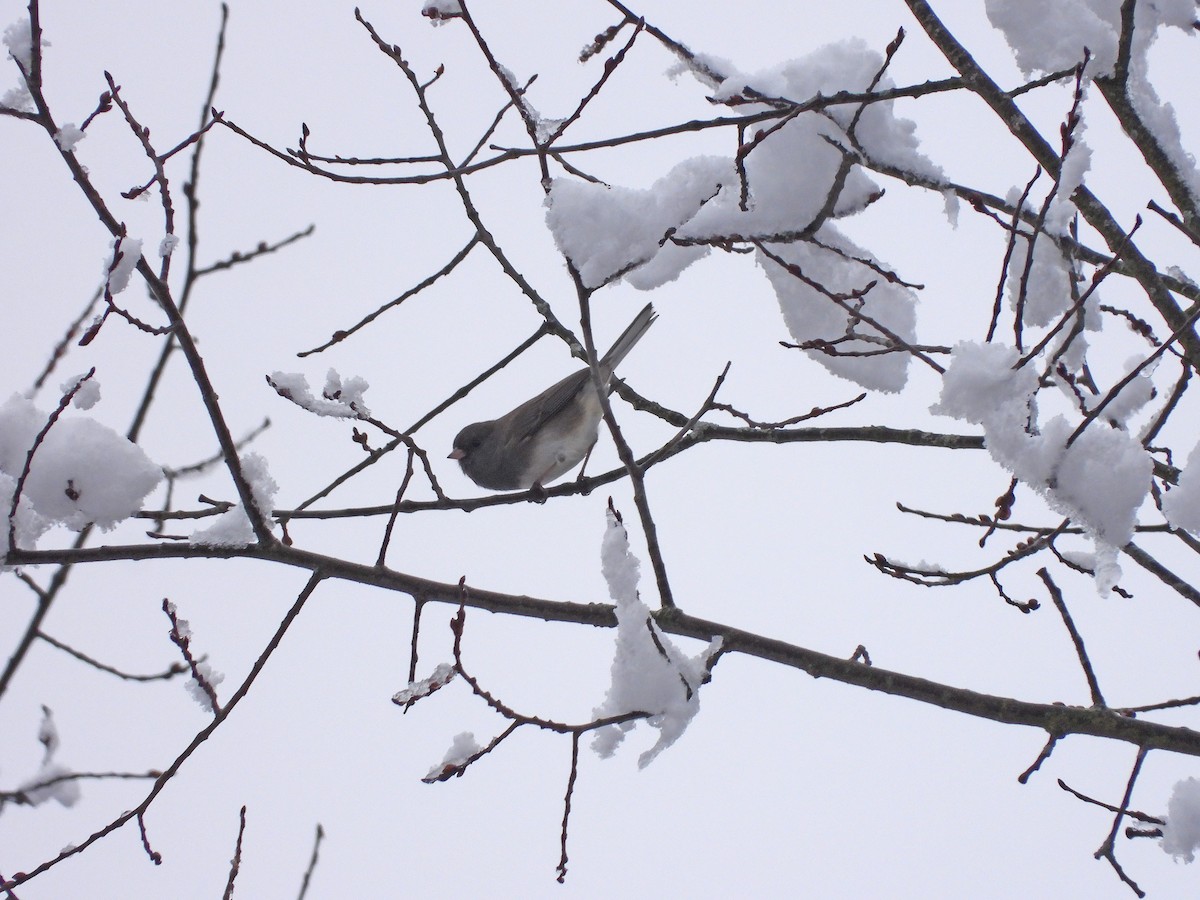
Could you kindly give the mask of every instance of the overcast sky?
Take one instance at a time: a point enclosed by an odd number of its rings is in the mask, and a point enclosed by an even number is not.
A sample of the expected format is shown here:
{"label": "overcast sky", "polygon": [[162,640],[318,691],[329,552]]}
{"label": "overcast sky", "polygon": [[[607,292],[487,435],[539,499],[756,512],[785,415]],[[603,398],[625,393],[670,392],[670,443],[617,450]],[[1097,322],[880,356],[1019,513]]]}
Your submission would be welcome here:
{"label": "overcast sky", "polygon": [[[322,584],[241,706],[164,790],[145,821],[162,866],[151,865],[130,825],[17,891],[21,898],[219,897],[244,803],[248,807],[239,896],[295,897],[319,822],[327,833],[309,897],[498,896],[1129,897],[1129,891],[1093,853],[1107,835],[1112,815],[1063,793],[1055,779],[1117,804],[1136,750],[1092,739],[1068,738],[1026,786],[1016,782],[1044,745],[1044,733],[981,721],[735,655],[721,660],[687,734],[642,771],[636,761],[656,735],[639,727],[611,760],[584,749],[572,806],[568,881],[553,882],[571,743],[527,727],[448,784],[420,783],[462,731],[487,742],[505,726],[457,683],[402,714],[389,700],[407,682],[412,599],[361,586]],[[686,612],[841,657],[864,644],[876,666],[1032,702],[1088,703],[1087,688],[1066,633],[1030,567],[1008,585],[1019,599],[1042,596],[1043,610],[1022,616],[985,584],[936,591],[887,579],[861,559],[876,552],[960,568],[981,564],[977,533],[902,516],[896,501],[943,512],[988,513],[1010,478],[984,455],[878,444],[703,445],[654,470],[647,484],[676,598]],[[344,423],[314,417],[280,399],[263,380],[270,371],[302,372],[319,388],[329,367],[370,382],[366,400],[375,416],[402,430],[537,329],[535,309],[483,254],[326,354],[296,358],[444,266],[473,233],[450,187],[338,185],[298,171],[218,127],[204,147],[199,228],[201,266],[316,225],[309,239],[199,283],[188,318],[236,437],[272,420],[255,444],[279,484],[278,507],[295,508],[363,456]],[[273,147],[294,146],[306,122],[312,153],[361,157],[429,154],[433,147],[406,81],[344,5],[233,2],[216,109]],[[695,410],[728,360],[733,363],[720,398],[766,421],[853,399],[861,389],[777,342],[790,339],[770,285],[749,256],[715,253],[652,293],[617,284],[597,293],[593,311],[602,348],[652,299],[661,317],[621,368],[634,388],[676,410]],[[258,562],[147,561],[78,568],[45,624],[47,633],[128,672],[159,672],[177,659],[160,605],[169,596],[230,691],[244,676],[307,577]],[[110,243],[43,130],[0,118],[5,347],[0,394],[26,390],[100,281]],[[45,86],[58,122],[81,122],[94,107],[108,70],[160,149],[184,139],[199,123],[220,17],[216,3],[45,2]],[[630,523],[633,551],[650,571],[627,480],[583,498],[400,517],[387,560],[392,568],[432,579],[557,600],[610,602],[598,563],[608,495]],[[119,682],[39,644],[0,707],[0,787],[8,790],[38,770],[41,705],[54,709],[62,764],[83,772],[164,767],[208,720],[178,684]],[[909,33],[889,72],[902,85],[952,74],[901,3],[865,0],[828,4],[658,2],[635,9],[667,34],[744,72],[768,68],[852,36],[881,53],[901,26]],[[924,344],[983,337],[1005,246],[1000,229],[964,206],[953,228],[939,196],[886,181],[886,198],[842,227],[921,290],[917,329]],[[468,611],[464,662],[492,693],[529,715],[583,722],[603,699],[614,645],[611,632]],[[1132,601],[1098,596],[1088,577],[1062,576],[1113,707],[1196,693],[1195,610],[1127,564]],[[574,62],[580,48],[616,19],[604,4],[478,4],[472,8],[498,59],[522,81],[538,73],[530,101],[549,118],[568,113],[600,68]],[[429,96],[458,156],[471,147],[506,100],[461,22],[433,29],[414,3],[365,3],[361,12],[425,79],[447,67]],[[952,178],[1002,196],[1031,177],[1034,164],[979,102],[955,95],[897,103],[895,114],[916,120],[920,148]],[[486,225],[567,325],[578,323],[575,295],[547,226],[537,165],[524,161],[495,168],[472,183]],[[706,90],[645,34],[576,130],[580,141],[714,115]],[[141,801],[146,782],[87,783],[78,806],[5,807],[0,815],[0,875],[32,867]],[[561,344],[546,340],[418,434],[451,496],[480,494],[444,456],[460,426],[504,411],[577,367]],[[103,399],[90,414],[124,433],[160,344],[113,321],[88,348],[73,348],[37,402],[51,409],[60,382],[95,365]],[[78,154],[118,215],[153,248],[161,234],[161,207],[118,197],[150,176],[143,152],[114,111],[92,124]],[[217,452],[194,387],[175,358],[140,443],[155,462],[180,467]],[[1087,122],[1097,192],[1127,227],[1151,196],[1165,202],[1094,97]],[[733,152],[734,134],[712,131],[590,155],[577,163],[612,184],[645,189],[686,157]],[[974,433],[970,426],[930,414],[941,380],[914,364],[904,393],[877,396],[823,421]],[[1151,57],[1159,92],[1177,106],[1187,147],[1199,138],[1194,44],[1169,33]],[[297,545],[372,564],[384,518],[293,522]],[[1011,55],[977,4],[940,3],[944,20],[1004,87],[1022,81]],[[1121,864],[1153,897],[1189,896],[1197,875],[1145,840],[1119,843]],[[398,453],[317,505],[329,509],[390,503],[405,468]],[[1191,760],[1152,754],[1132,805],[1161,815],[1174,782],[1197,771]],[[419,676],[450,658],[450,607],[424,611]],[[0,580],[0,646],[25,627],[35,597],[13,576]],[[1195,252],[1157,219],[1143,233],[1160,261],[1195,275]],[[1071,97],[1055,88],[1022,104],[1052,141]],[[617,404],[639,453],[670,437],[672,429]],[[220,470],[179,486],[178,505],[195,509],[197,495],[236,499]],[[1095,364],[1106,378],[1139,346],[1131,338]],[[121,295],[135,313],[154,320],[153,304],[134,289]],[[1038,525],[1059,520],[1027,497],[1021,514]],[[510,120],[493,141],[518,147],[529,138]],[[1137,292],[1114,281],[1105,302],[1137,304]],[[617,464],[611,442],[602,436],[593,471]],[[25,15],[23,3],[0,0],[0,26]],[[183,155],[167,169],[182,206]],[[103,539],[144,540],[136,522]],[[17,83],[16,67],[4,61],[0,93]]]}

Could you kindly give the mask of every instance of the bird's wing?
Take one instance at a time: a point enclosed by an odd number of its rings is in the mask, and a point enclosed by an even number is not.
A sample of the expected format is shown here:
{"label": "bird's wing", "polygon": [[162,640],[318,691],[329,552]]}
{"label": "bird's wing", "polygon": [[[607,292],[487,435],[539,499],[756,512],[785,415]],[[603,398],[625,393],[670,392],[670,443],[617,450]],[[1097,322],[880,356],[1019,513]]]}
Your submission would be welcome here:
{"label": "bird's wing", "polygon": [[[546,423],[563,412],[590,380],[590,369],[584,368],[566,377],[552,387],[513,410],[501,419],[513,421],[511,440],[516,443],[526,440],[541,430]],[[607,379],[614,368],[637,342],[657,317],[651,304],[647,304],[600,361],[601,377]]]}
{"label": "bird's wing", "polygon": [[524,440],[536,433],[550,420],[563,411],[574,399],[590,378],[590,370],[583,369],[566,377],[541,394],[523,404],[511,413],[514,423],[520,423],[514,436],[517,440]]}

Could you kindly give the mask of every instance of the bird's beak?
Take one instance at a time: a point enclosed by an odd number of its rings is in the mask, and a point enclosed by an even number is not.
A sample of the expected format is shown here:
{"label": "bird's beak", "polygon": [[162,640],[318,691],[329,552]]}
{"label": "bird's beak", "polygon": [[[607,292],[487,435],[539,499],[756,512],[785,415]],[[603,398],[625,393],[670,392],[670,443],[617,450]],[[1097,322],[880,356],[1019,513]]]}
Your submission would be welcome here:
{"label": "bird's beak", "polygon": [[459,448],[456,448],[447,455],[447,458],[455,460],[461,460],[465,455],[464,451]]}

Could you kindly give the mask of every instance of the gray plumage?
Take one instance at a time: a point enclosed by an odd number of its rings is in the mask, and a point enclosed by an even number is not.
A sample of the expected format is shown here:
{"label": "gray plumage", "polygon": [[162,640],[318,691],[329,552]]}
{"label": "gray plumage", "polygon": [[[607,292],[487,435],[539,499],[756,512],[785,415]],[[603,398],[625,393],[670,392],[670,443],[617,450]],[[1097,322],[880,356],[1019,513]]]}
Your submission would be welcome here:
{"label": "gray plumage", "polygon": [[[497,419],[474,423],[463,428],[456,437],[449,457],[458,461],[464,473],[479,486],[491,490],[519,490],[544,485],[560,477],[580,463],[595,444],[602,415],[599,399],[591,383],[590,369],[584,367]],[[612,373],[657,317],[649,303],[625,330],[599,362],[601,380],[610,391]]]}

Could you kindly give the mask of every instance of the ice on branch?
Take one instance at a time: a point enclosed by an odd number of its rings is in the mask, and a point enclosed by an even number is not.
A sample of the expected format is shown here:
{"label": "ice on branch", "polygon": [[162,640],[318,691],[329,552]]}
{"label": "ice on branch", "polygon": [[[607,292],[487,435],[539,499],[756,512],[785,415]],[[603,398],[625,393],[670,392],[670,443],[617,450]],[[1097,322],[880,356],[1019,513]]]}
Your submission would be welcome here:
{"label": "ice on branch", "polygon": [[[906,382],[910,354],[902,349],[886,353],[879,352],[894,344],[894,337],[905,343],[915,342],[916,298],[910,289],[889,282],[866,267],[848,260],[849,256],[870,256],[827,224],[820,233],[827,249],[807,242],[775,247],[771,251],[791,267],[786,269],[760,252],[757,257],[775,291],[788,330],[797,343],[820,342],[834,352],[815,348],[804,351],[831,372],[869,389],[891,392],[901,391]],[[874,285],[860,296],[849,296],[862,290],[873,281]],[[854,336],[845,339],[852,328]]]}
{"label": "ice on branch", "polygon": [[[659,630],[646,606],[638,596],[639,562],[630,552],[625,528],[610,509],[601,554],[602,570],[616,607],[617,625],[615,654],[611,669],[611,683],[604,701],[592,714],[597,720],[639,711],[650,716],[645,721],[660,733],[657,742],[639,757],[639,766],[644,767],[682,735],[699,708],[699,688],[707,676],[710,659],[720,650],[720,638],[716,639],[695,657],[686,656]],[[592,747],[602,757],[610,757],[638,720],[603,726],[597,730]]]}
{"label": "ice on branch", "polygon": [[111,243],[112,248],[104,263],[104,271],[107,289],[114,295],[125,290],[140,258],[142,250],[142,240],[132,239],[127,238],[114,238]]}
{"label": "ice on branch", "polygon": [[[144,499],[162,478],[161,468],[152,462],[138,446],[92,418],[65,416],[54,423],[37,448],[23,490],[17,517],[18,546],[30,546],[53,523],[79,530],[91,523],[107,531],[139,509]],[[50,417],[25,398],[15,394],[0,407],[0,497],[4,497],[5,525],[15,485],[25,466],[29,451]]]}
{"label": "ice on branch", "polygon": [[1200,846],[1200,780],[1190,777],[1176,783],[1168,804],[1168,810],[1161,840],[1161,846],[1164,852],[1188,863],[1193,862],[1196,849]]}
{"label": "ice on branch", "polygon": [[472,732],[464,732],[455,736],[441,763],[433,766],[421,780],[426,783],[434,783],[438,781],[444,781],[456,774],[461,774],[463,767],[481,749]]}
{"label": "ice on branch", "polygon": [[681,247],[665,241],[671,232],[689,220],[726,185],[734,183],[735,174],[730,161],[714,157],[698,157],[679,164],[647,190],[602,185],[566,177],[555,178],[547,199],[547,223],[561,252],[572,262],[587,287],[598,287],[623,272],[628,283],[645,291],[675,279],[685,267],[706,254],[709,248],[697,246]]}
{"label": "ice on branch", "polygon": [[158,255],[162,258],[170,257],[180,242],[179,236],[175,234],[169,234],[164,236],[159,246]]}
{"label": "ice on branch", "polygon": [[447,684],[456,677],[456,670],[449,664],[443,663],[438,665],[430,676],[424,679],[410,683],[407,687],[397,692],[392,699],[396,705],[406,706],[435,692]]}
{"label": "ice on branch", "polygon": [[267,381],[277,393],[301,407],[318,415],[339,418],[358,418],[371,415],[363,400],[363,396],[370,384],[360,377],[350,377],[343,379],[335,369],[329,369],[321,398],[314,396],[304,375],[299,373],[287,373],[276,371],[267,376]]}
{"label": "ice on branch", "polygon": [[1200,534],[1200,442],[1191,453],[1177,485],[1163,496],[1163,510],[1169,523],[1174,527]]}
{"label": "ice on branch", "polygon": [[[190,539],[192,543],[207,546],[244,546],[255,542],[253,527],[243,507],[238,505],[220,514],[212,525],[195,530]],[[271,476],[265,458],[257,453],[249,453],[240,457],[242,473],[250,485],[254,504],[261,514],[269,519],[273,511],[278,485]]]}
{"label": "ice on branch", "polygon": [[1116,561],[1118,549],[1131,540],[1137,513],[1149,491],[1153,459],[1131,434],[1112,426],[1104,416],[1094,420],[1071,442],[1076,427],[1060,415],[1040,424],[1033,399],[1037,386],[1037,374],[1030,365],[1013,370],[1019,356],[1014,348],[993,344],[962,343],[956,346],[944,378],[940,400],[930,411],[983,426],[986,448],[995,461],[1041,495],[1052,508],[1081,524],[1096,544],[1096,586],[1102,594],[1113,588],[1121,574]]}

